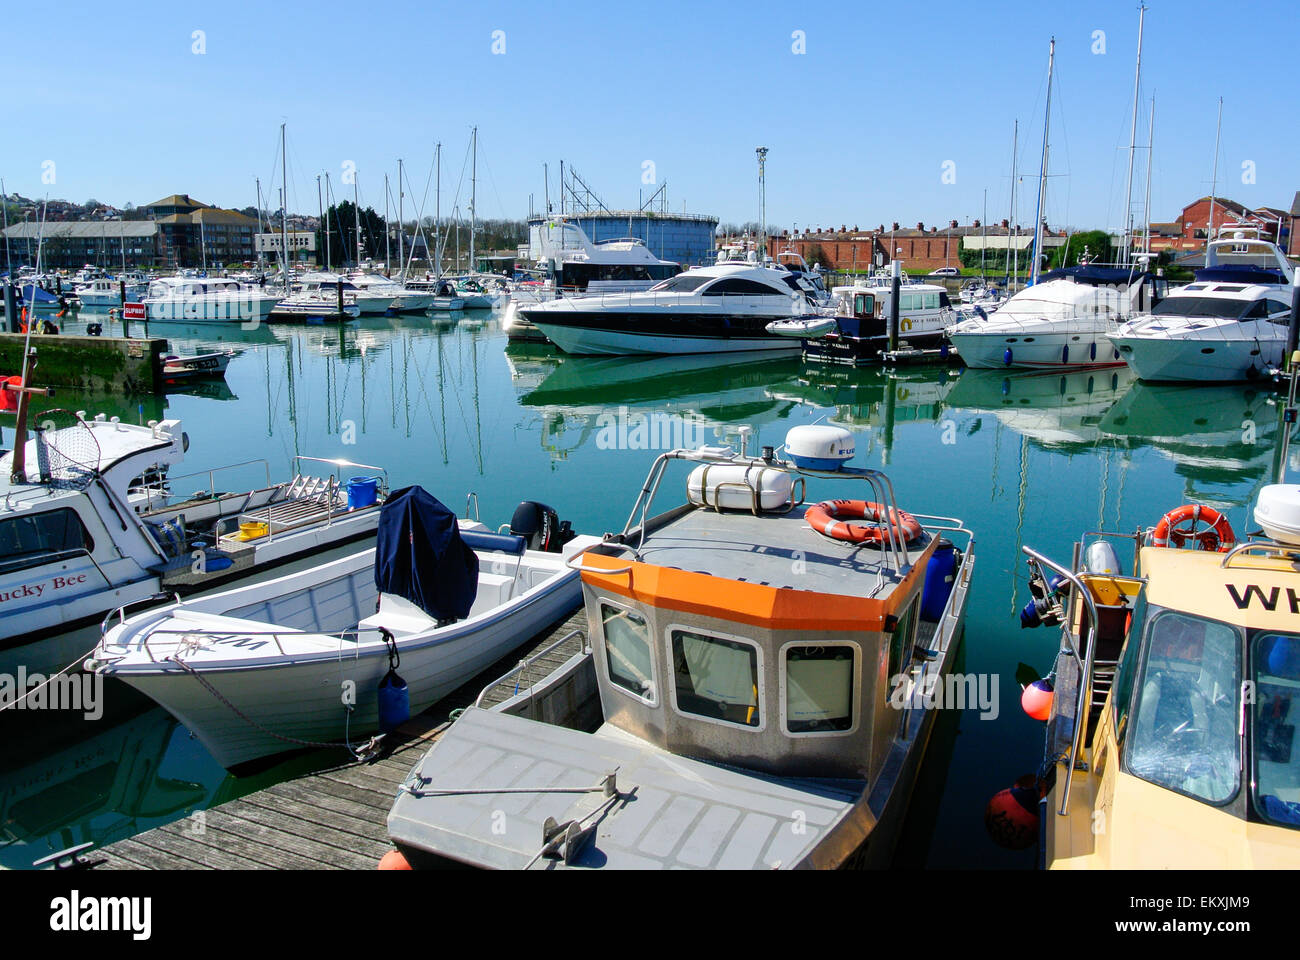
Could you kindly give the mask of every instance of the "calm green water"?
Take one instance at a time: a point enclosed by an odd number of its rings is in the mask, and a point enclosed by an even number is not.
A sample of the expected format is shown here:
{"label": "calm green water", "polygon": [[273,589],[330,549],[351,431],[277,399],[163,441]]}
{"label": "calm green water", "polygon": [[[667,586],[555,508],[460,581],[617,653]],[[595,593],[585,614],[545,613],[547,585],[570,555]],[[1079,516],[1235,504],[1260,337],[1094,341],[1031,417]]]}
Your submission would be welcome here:
{"label": "calm green water", "polygon": [[[999,716],[984,720],[975,712],[941,716],[900,851],[900,863],[941,867],[1030,867],[1034,853],[1000,851],[985,836],[981,819],[987,798],[1039,763],[1043,726],[1021,714],[1013,673],[1021,659],[1046,672],[1055,653],[1055,632],[1019,630],[1016,611],[1028,599],[1019,547],[1026,542],[1068,561],[1070,541],[1087,529],[1130,530],[1191,499],[1225,508],[1237,531],[1251,530],[1247,505],[1272,472],[1277,410],[1272,394],[1256,387],[1169,388],[1134,383],[1126,370],[1028,376],[928,368],[893,375],[877,370],[826,369],[789,358],[602,359],[566,357],[547,347],[509,348],[494,318],[473,314],[359,322],[342,330],[320,326],[264,327],[251,333],[219,326],[157,325],[151,334],[170,337],[177,353],[234,345],[241,350],[222,385],[179,391],[145,401],[61,396],[56,404],[131,419],[180,418],[191,440],[186,466],[196,472],[255,457],[269,460],[273,479],[287,476],[293,455],[337,457],[386,467],[393,487],[419,482],[459,512],[473,490],[486,523],[505,522],[521,498],[547,501],[584,533],[620,529],[655,452],[609,446],[608,415],[626,417],[628,448],[636,443],[638,414],[687,417],[711,442],[749,424],[758,444],[779,444],[790,426],[827,419],[857,433],[857,464],[887,469],[904,509],[962,517],[977,536],[977,566],[967,614],[963,670],[999,675]],[[6,745],[0,776],[0,863],[15,868],[79,841],[109,842],[247,792],[331,758],[299,757],[252,780],[234,781],[164,712],[110,692],[117,708],[103,722],[31,726],[32,716],[0,729]],[[228,489],[258,482],[256,470],[217,484]]]}

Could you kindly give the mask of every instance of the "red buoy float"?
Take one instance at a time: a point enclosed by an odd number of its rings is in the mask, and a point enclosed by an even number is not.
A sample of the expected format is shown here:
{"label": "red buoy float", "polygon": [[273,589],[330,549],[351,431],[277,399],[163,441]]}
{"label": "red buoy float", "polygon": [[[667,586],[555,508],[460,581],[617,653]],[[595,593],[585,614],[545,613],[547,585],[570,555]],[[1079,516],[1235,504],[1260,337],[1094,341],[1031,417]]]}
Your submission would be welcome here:
{"label": "red buoy float", "polygon": [[[1201,549],[1228,552],[1236,543],[1235,534],[1227,518],[1212,507],[1195,504],[1185,504],[1165,514],[1152,532],[1151,545],[1159,547],[1173,546],[1181,548],[1189,540],[1194,540]],[[1199,533],[1195,532],[1197,524],[1203,522],[1209,526]]]}
{"label": "red buoy float", "polygon": [[1025,686],[1022,693],[1021,704],[1022,708],[1027,715],[1036,720],[1046,721],[1050,715],[1054,697],[1054,687],[1049,679],[1039,679]]}
{"label": "red buoy float", "polygon": [[384,855],[379,862],[378,867],[379,870],[412,870],[411,866],[402,853],[396,850],[391,850]]}
{"label": "red buoy float", "polygon": [[1000,791],[988,802],[984,817],[986,831],[997,845],[1006,849],[1023,850],[1033,845],[1038,839],[1039,822],[1038,805],[1040,791],[1037,779],[1033,774],[1027,774],[1016,780],[1012,787]]}
{"label": "red buoy float", "polygon": [[[830,538],[851,543],[880,543],[889,541],[884,518],[889,514],[889,526],[893,527],[894,535],[909,543],[923,534],[921,524],[910,514],[902,510],[892,511],[874,502],[843,500],[831,500],[818,503],[808,508],[804,518],[814,530]],[[846,520],[864,520],[879,526],[865,526],[847,523]]]}

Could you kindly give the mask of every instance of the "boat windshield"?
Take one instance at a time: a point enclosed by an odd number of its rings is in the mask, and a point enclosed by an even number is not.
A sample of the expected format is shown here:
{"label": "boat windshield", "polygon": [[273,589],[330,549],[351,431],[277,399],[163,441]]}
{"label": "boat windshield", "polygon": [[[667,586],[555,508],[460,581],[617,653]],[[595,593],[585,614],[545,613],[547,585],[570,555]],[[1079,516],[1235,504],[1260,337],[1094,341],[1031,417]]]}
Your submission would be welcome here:
{"label": "boat windshield", "polygon": [[1238,794],[1241,769],[1238,702],[1241,676],[1241,645],[1238,630],[1227,624],[1178,611],[1164,610],[1154,614],[1145,637],[1136,706],[1126,764],[1130,772],[1144,780],[1210,804],[1224,805]]}
{"label": "boat windshield", "polygon": [[1194,296],[1172,296],[1158,303],[1151,311],[1152,315],[1238,319],[1252,306],[1251,302],[1234,299]]}
{"label": "boat windshield", "polygon": [[1295,731],[1300,719],[1300,636],[1261,630],[1253,633],[1250,645],[1254,701],[1250,716],[1250,739],[1253,771],[1252,784],[1252,802],[1257,813],[1266,821],[1294,829],[1300,829],[1300,743],[1296,743]]}
{"label": "boat windshield", "polygon": [[683,273],[663,281],[650,289],[656,291],[687,292],[695,290],[715,278],[708,276],[690,276]]}

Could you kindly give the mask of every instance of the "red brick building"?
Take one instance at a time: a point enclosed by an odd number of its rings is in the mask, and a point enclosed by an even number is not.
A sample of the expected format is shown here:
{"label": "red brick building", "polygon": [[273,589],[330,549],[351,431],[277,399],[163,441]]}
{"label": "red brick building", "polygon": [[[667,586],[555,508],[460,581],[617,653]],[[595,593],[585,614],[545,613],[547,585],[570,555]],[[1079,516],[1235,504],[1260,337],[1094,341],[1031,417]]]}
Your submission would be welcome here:
{"label": "red brick building", "polygon": [[1208,236],[1212,206],[1214,231],[1229,223],[1241,223],[1258,227],[1263,235],[1287,248],[1290,254],[1298,250],[1295,223],[1300,216],[1300,193],[1296,194],[1291,210],[1264,206],[1253,210],[1229,198],[1217,197],[1202,197],[1185,206],[1176,221],[1165,223],[1150,223],[1152,252],[1203,250]]}
{"label": "red brick building", "polygon": [[[927,226],[920,222],[910,229],[895,223],[865,230],[841,226],[839,230],[805,229],[792,236],[787,230],[772,236],[767,247],[772,256],[787,250],[798,252],[809,264],[820,263],[823,269],[836,271],[867,270],[888,265],[893,259],[900,260],[907,271],[914,273],[929,273],[946,266],[961,268],[960,252],[965,237],[988,237],[990,250],[997,245],[993,239],[1010,234],[1005,220],[1000,225],[981,228],[979,221],[965,227],[952,220],[943,226]],[[1027,248],[1032,232],[1032,227],[1021,227],[1021,247]],[[1046,236],[1057,236],[1048,230]]]}

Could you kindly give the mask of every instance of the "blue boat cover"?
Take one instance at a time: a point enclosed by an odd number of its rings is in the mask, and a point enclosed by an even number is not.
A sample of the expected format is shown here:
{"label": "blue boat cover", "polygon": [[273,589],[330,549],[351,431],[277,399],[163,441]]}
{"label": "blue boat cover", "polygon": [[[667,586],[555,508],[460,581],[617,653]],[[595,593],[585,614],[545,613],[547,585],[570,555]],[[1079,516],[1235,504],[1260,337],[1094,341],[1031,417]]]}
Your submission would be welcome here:
{"label": "blue boat cover", "polygon": [[1140,282],[1147,274],[1143,271],[1117,267],[1096,266],[1088,264],[1053,270],[1040,276],[1039,282],[1058,279],[1072,279],[1076,282],[1088,284],[1124,284]]}
{"label": "blue boat cover", "polygon": [[478,557],[461,538],[455,514],[419,485],[399,489],[387,499],[381,509],[376,542],[375,582],[379,591],[403,597],[416,605],[437,621],[466,618],[475,598],[478,584]]}
{"label": "blue boat cover", "polygon": [[1286,284],[1287,280],[1280,270],[1266,268],[1253,265],[1221,265],[1216,267],[1201,268],[1194,271],[1196,281],[1244,283],[1245,284]]}

